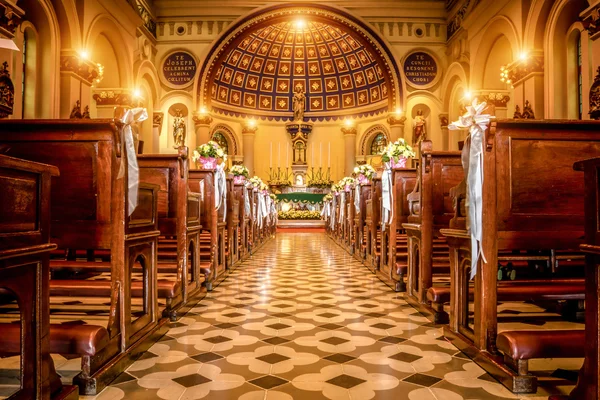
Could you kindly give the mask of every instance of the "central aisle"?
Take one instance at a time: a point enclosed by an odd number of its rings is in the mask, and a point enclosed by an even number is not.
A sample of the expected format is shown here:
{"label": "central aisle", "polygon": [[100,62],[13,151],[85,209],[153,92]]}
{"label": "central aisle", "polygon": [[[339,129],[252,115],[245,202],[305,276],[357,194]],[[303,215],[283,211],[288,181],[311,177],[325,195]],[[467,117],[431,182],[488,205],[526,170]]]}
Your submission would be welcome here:
{"label": "central aisle", "polygon": [[250,259],[235,270],[187,315],[171,325],[170,332],[96,398],[113,400],[160,399],[178,400],[189,399],[296,400],[341,399],[448,400],[516,398],[442,338],[441,333],[402,299],[403,295],[394,293],[324,234],[283,233],[267,243]]}

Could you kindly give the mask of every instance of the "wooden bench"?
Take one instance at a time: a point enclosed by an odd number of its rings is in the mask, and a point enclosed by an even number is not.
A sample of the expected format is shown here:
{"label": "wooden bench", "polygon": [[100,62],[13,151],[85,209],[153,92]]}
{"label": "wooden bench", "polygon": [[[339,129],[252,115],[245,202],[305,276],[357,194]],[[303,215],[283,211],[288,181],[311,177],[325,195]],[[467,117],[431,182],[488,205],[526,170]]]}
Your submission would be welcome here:
{"label": "wooden bench", "polygon": [[[201,259],[200,263],[201,271],[204,275],[204,283],[207,290],[211,292],[216,280],[222,277],[226,270],[226,243],[225,232],[227,223],[223,217],[224,207],[216,208],[215,199],[215,170],[190,169],[189,172],[188,185],[190,191],[201,193],[203,200],[200,213],[202,230],[206,233],[200,237],[200,244],[209,247],[201,249],[200,254]],[[208,257],[208,263],[202,262]]]}
{"label": "wooden bench", "polygon": [[226,215],[227,222],[226,236],[227,246],[227,267],[230,268],[240,261],[240,248],[239,244],[240,238],[240,198],[238,197],[239,193],[234,190],[233,176],[227,176],[227,217]]}
{"label": "wooden bench", "polygon": [[499,252],[515,250],[576,250],[583,239],[583,178],[570,167],[576,160],[598,154],[600,147],[600,124],[587,121],[502,120],[497,122],[493,120],[485,134],[483,160],[483,232],[482,251],[488,261],[479,260],[474,286],[474,317],[473,330],[469,325],[468,302],[471,250],[470,235],[465,229],[442,229],[441,233],[446,236],[450,247],[451,278],[450,325],[443,330],[457,347],[473,356],[480,365],[515,393],[535,392],[536,381],[534,376],[522,376],[498,359],[496,346],[497,328],[497,303],[500,292],[497,288],[497,269]]}
{"label": "wooden bench", "polygon": [[245,183],[234,183],[234,197],[238,200],[239,208],[239,234],[238,238],[239,256],[240,261],[245,260],[249,254],[249,244],[251,240],[251,208],[248,189],[245,185]]}
{"label": "wooden bench", "polygon": [[57,373],[50,355],[50,347],[49,294],[48,290],[49,274],[49,254],[57,245],[49,243],[50,235],[50,214],[51,178],[60,175],[56,167],[0,155],[0,185],[4,188],[0,193],[0,287],[8,292],[8,298],[14,298],[18,304],[20,323],[0,323],[0,355],[20,354],[20,358],[19,389],[9,398],[22,399],[43,399],[58,398],[79,399],[77,386],[63,386]]}
{"label": "wooden bench", "polygon": [[[158,232],[157,203],[158,187],[140,183],[137,209],[128,217],[128,168],[118,120],[8,120],[0,124],[0,146],[7,155],[58,166],[61,176],[54,178],[51,200],[51,240],[61,249],[110,250],[111,271],[109,280],[102,283],[110,292],[110,303],[106,325],[98,328],[105,331],[109,341],[101,348],[93,347],[94,353],[81,354],[82,370],[73,380],[79,385],[81,394],[91,395],[97,393],[120,373],[166,329],[158,316],[156,258]],[[132,275],[137,263],[141,265],[144,289],[140,301],[143,306],[135,316],[132,310]],[[91,338],[85,334],[83,326],[71,325],[65,332],[65,340],[80,344],[74,348],[91,348]],[[86,296],[85,287],[77,294],[81,297]],[[123,176],[118,177],[123,164]],[[50,342],[51,352],[55,343]]]}
{"label": "wooden bench", "polygon": [[585,313],[585,335],[578,342],[585,345],[585,359],[579,374],[579,378],[576,386],[569,396],[551,396],[550,400],[566,399],[573,400],[595,400],[600,398],[599,371],[599,307],[599,298],[598,294],[600,290],[598,265],[600,264],[600,229],[597,222],[600,217],[600,210],[598,194],[600,193],[600,158],[593,158],[577,162],[573,165],[575,171],[583,171],[583,179],[585,187],[584,196],[585,218],[584,230],[585,234],[585,243],[580,246],[586,257],[586,268],[585,272],[586,280],[585,300],[586,304]]}
{"label": "wooden bench", "polygon": [[454,215],[452,198],[450,196],[451,189],[461,183],[464,178],[460,152],[433,151],[431,141],[422,141],[420,151],[421,158],[417,181],[413,191],[407,197],[410,214],[403,226],[408,238],[408,250],[407,279],[408,283],[407,300],[417,307],[428,316],[432,314],[436,323],[448,323],[442,315],[428,307],[427,291],[433,284],[434,272],[449,275],[450,271],[448,255],[448,247],[438,230],[448,228],[450,220]]}
{"label": "wooden bench", "polygon": [[364,263],[373,273],[378,269],[381,253],[381,195],[382,191],[381,170],[373,179],[371,185],[371,193],[370,198],[366,200],[365,233],[366,231],[365,250],[365,258]]}
{"label": "wooden bench", "polygon": [[379,273],[380,278],[390,285],[398,292],[406,290],[404,279],[406,268],[408,252],[406,235],[402,226],[407,220],[409,213],[409,205],[407,199],[408,194],[412,191],[416,182],[416,174],[417,170],[413,168],[393,168],[391,171],[392,175],[393,205],[393,211],[391,220],[382,233],[381,246],[382,246]]}
{"label": "wooden bench", "polygon": [[[159,189],[158,206],[158,225],[161,235],[158,245],[158,272],[176,271],[176,281],[171,283],[171,288],[166,281],[159,280],[159,298],[166,299],[166,307],[163,314],[174,322],[179,315],[186,312],[193,305],[191,300],[202,288],[203,277],[200,273],[199,234],[201,229],[200,220],[200,207],[201,201],[199,193],[190,191],[188,187],[188,151],[187,147],[178,148],[178,153],[173,155],[162,154],[137,156],[140,173],[140,181],[158,185]],[[175,238],[175,243],[171,244],[168,239]]]}
{"label": "wooden bench", "polygon": [[371,196],[371,183],[360,186],[359,208],[355,210],[353,227],[354,231],[354,257],[359,261],[363,262],[366,256],[366,230],[365,226],[366,214],[366,205]]}

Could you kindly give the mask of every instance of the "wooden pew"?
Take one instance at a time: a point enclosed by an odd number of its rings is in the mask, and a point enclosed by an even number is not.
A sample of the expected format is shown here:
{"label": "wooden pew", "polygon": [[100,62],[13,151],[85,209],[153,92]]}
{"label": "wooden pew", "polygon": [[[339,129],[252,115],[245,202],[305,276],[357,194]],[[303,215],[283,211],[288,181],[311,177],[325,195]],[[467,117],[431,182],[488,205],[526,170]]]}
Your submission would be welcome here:
{"label": "wooden pew", "polygon": [[[63,386],[57,373],[50,355],[49,286],[49,253],[58,246],[50,243],[50,202],[51,178],[60,175],[56,167],[0,155],[0,185],[4,188],[0,193],[0,287],[14,297],[18,304],[20,315],[20,323],[16,324],[4,323],[0,324],[0,355],[21,354],[20,387],[10,398],[15,399],[78,399],[78,388],[74,386]],[[13,341],[7,339],[12,337],[19,340]]]}
{"label": "wooden pew", "polygon": [[393,212],[392,219],[383,232],[381,241],[382,245],[380,267],[378,271],[379,277],[398,292],[407,290],[404,281],[404,277],[406,269],[408,254],[406,233],[404,232],[402,224],[407,221],[409,213],[409,209],[407,197],[414,187],[416,182],[416,169],[412,168],[392,168]]}
{"label": "wooden pew", "polygon": [[227,267],[230,268],[239,262],[240,258],[240,248],[239,244],[240,230],[240,199],[237,192],[235,191],[233,181],[233,176],[227,176],[227,213],[226,217],[227,221],[226,235],[227,251]]}
{"label": "wooden pew", "polygon": [[580,246],[581,250],[586,254],[586,272],[585,299],[586,303],[585,316],[585,331],[584,336],[578,343],[585,342],[585,358],[584,363],[579,373],[579,378],[576,386],[568,396],[551,396],[549,400],[596,400],[600,398],[599,371],[599,310],[599,298],[600,286],[598,265],[600,265],[600,229],[597,223],[600,217],[600,210],[598,194],[600,193],[600,157],[574,163],[574,171],[583,171],[585,190],[584,198],[585,214],[585,243]]}
{"label": "wooden pew", "polygon": [[[587,121],[545,121],[535,120],[521,121],[505,120],[497,122],[493,120],[485,133],[484,144],[483,213],[484,217],[482,251],[488,262],[479,261],[474,284],[474,313],[473,330],[469,325],[468,299],[469,295],[468,271],[470,267],[470,234],[465,229],[442,229],[441,233],[447,237],[450,248],[451,273],[450,326],[444,329],[444,333],[453,343],[514,392],[535,392],[536,378],[513,369],[503,363],[495,348],[498,331],[497,301],[502,298],[516,298],[520,294],[533,299],[551,295],[555,298],[582,298],[583,281],[567,285],[563,282],[542,284],[524,282],[517,285],[497,285],[498,254],[503,251],[574,250],[582,243],[584,222],[583,203],[583,177],[572,170],[573,163],[580,159],[597,155],[600,149],[600,124]],[[536,340],[537,333],[532,331],[527,342],[514,344],[523,348]]]}
{"label": "wooden pew", "polygon": [[427,291],[433,284],[433,275],[441,273],[449,276],[450,270],[448,255],[448,247],[444,237],[439,233],[440,229],[449,228],[450,220],[454,217],[453,200],[450,195],[451,189],[461,183],[464,178],[460,152],[433,151],[431,141],[422,141],[420,150],[421,158],[418,173],[417,184],[407,198],[410,212],[407,223],[403,224],[408,237],[408,286],[407,299],[425,313],[433,316],[434,322],[439,323],[448,323],[447,315],[443,310],[427,308]]}
{"label": "wooden pew", "polygon": [[[225,232],[227,223],[223,218],[223,206],[217,211],[215,201],[215,170],[194,169],[190,169],[189,174],[188,185],[191,192],[197,191],[202,194],[203,199],[200,213],[202,230],[206,233],[201,236],[201,245],[209,246],[200,251],[201,262],[200,260],[201,273],[204,274],[204,284],[208,292],[211,291],[215,282],[223,276],[226,270],[226,258],[225,253],[226,247]],[[202,262],[208,259],[208,263]]]}
{"label": "wooden pew", "polygon": [[354,232],[354,257],[358,260],[363,262],[366,256],[366,231],[365,224],[367,209],[367,202],[371,197],[371,183],[360,186],[360,194],[358,211],[355,208],[355,213],[353,226]]}
{"label": "wooden pew", "polygon": [[376,177],[373,178],[371,185],[371,196],[366,202],[366,208],[365,225],[366,237],[365,241],[366,253],[364,263],[373,273],[378,269],[379,265],[381,250],[381,192],[382,188],[381,175],[381,171],[379,171]]}
{"label": "wooden pew", "polygon": [[[76,354],[82,357],[82,371],[73,380],[79,385],[81,394],[96,394],[126,368],[140,352],[145,350],[167,330],[159,317],[157,298],[156,251],[159,232],[157,228],[157,199],[158,187],[141,183],[139,188],[138,205],[131,216],[127,216],[128,196],[128,172],[126,156],[121,139],[119,122],[114,120],[8,120],[0,124],[0,146],[7,155],[58,166],[61,176],[54,179],[51,200],[51,240],[61,249],[101,249],[110,251],[110,281],[64,280],[50,280],[50,293],[69,294],[85,297],[96,289],[111,297],[106,326],[84,325],[64,325],[58,330],[51,326],[50,349],[51,353]],[[132,309],[132,300],[137,286],[143,307],[135,315]],[[139,266],[143,267],[142,281],[133,282],[132,273]],[[118,178],[122,162],[124,175]]]}
{"label": "wooden pew", "polygon": [[174,321],[192,307],[195,303],[190,300],[202,290],[203,277],[200,273],[200,258],[199,247],[201,226],[200,221],[200,207],[201,201],[199,193],[191,192],[188,187],[188,147],[178,148],[178,154],[173,155],[165,154],[141,155],[137,157],[140,171],[140,181],[159,185],[158,216],[158,225],[161,235],[158,245],[158,272],[176,270],[176,285],[171,291],[176,295],[172,297],[159,291],[159,298],[165,298],[166,306],[163,315]]}
{"label": "wooden pew", "polygon": [[249,199],[249,192],[244,183],[234,184],[234,195],[237,200],[238,198],[239,206],[239,234],[238,238],[239,258],[242,261],[248,257],[249,253],[249,244],[251,240],[251,205],[247,213],[246,206],[246,200]]}

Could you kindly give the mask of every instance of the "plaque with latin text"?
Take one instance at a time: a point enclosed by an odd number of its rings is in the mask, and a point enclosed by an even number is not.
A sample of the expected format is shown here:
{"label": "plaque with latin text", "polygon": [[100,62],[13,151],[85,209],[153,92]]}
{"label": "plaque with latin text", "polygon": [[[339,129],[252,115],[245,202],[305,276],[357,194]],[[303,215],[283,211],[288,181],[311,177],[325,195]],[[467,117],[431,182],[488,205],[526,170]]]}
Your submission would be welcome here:
{"label": "plaque with latin text", "polygon": [[403,67],[404,69],[404,73],[408,82],[415,86],[425,86],[431,84],[436,78],[438,74],[438,68],[437,63],[433,57],[429,54],[424,52],[414,52],[405,59]]}
{"label": "plaque with latin text", "polygon": [[164,60],[162,68],[165,79],[169,84],[180,86],[185,86],[192,82],[196,73],[197,65],[195,58],[190,53],[179,51],[171,54]]}

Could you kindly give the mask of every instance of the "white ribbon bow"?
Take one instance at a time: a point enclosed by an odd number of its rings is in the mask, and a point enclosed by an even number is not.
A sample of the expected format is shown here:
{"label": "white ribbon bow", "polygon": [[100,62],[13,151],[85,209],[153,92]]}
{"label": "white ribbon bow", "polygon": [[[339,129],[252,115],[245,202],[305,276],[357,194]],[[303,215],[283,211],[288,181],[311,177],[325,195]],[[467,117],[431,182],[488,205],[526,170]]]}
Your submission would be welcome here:
{"label": "white ribbon bow", "polygon": [[480,255],[484,263],[487,263],[481,247],[483,222],[482,224],[482,218],[483,156],[483,146],[484,134],[490,121],[490,115],[482,113],[487,104],[484,102],[478,104],[476,98],[471,106],[467,106],[467,113],[459,117],[459,120],[448,125],[448,129],[453,130],[469,130],[469,140],[466,140],[462,151],[461,159],[467,178],[466,200],[468,208],[469,228],[471,236],[471,245],[472,249],[471,260],[471,270],[470,279],[474,279],[476,272]]}
{"label": "white ribbon bow", "polygon": [[391,167],[390,163],[387,162],[382,174],[382,231],[385,231],[386,225],[390,223],[393,217],[393,212],[392,203],[393,205],[392,176]]}
{"label": "white ribbon bow", "polygon": [[330,202],[328,201],[329,202],[325,202],[323,209],[321,213],[321,216],[325,219],[327,219],[329,217],[330,213]]}
{"label": "white ribbon bow", "polygon": [[[148,114],[146,108],[127,109],[119,121],[123,124],[121,132],[122,157],[124,152],[127,158],[128,176],[128,216],[131,215],[137,206],[138,202],[139,178],[139,169],[137,159],[137,152],[134,145],[133,129],[132,125],[148,119]],[[118,179],[124,178],[125,164],[122,159],[118,175]]]}
{"label": "white ribbon bow", "polygon": [[360,184],[356,184],[355,189],[354,205],[356,210],[356,214],[360,212],[360,196],[361,188]]}
{"label": "white ribbon bow", "polygon": [[227,209],[227,201],[226,175],[224,169],[224,164],[219,164],[214,172],[215,176],[215,207],[218,211],[223,205],[224,209],[223,216],[223,221],[227,220],[226,219]]}

